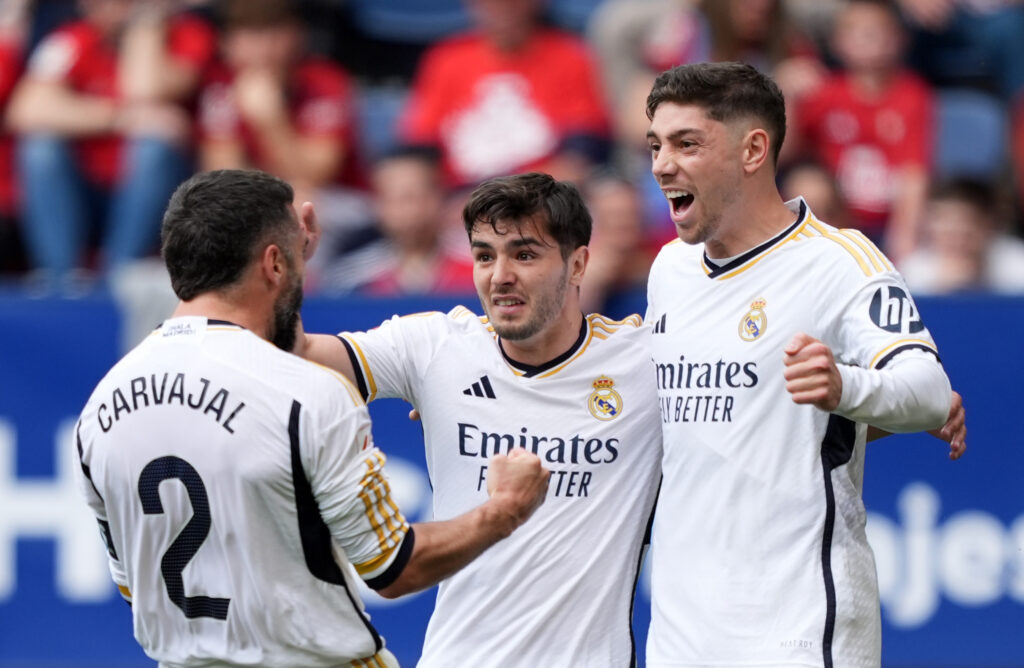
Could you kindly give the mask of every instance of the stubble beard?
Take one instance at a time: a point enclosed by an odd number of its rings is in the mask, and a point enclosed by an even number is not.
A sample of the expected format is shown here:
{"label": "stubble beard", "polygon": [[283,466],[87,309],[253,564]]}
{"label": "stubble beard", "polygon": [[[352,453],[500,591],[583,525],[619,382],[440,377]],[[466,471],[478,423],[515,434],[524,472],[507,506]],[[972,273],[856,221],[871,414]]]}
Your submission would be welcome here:
{"label": "stubble beard", "polygon": [[568,278],[568,267],[565,268],[559,278],[556,290],[544,292],[536,301],[536,308],[532,317],[524,323],[517,325],[507,325],[496,322],[494,318],[489,318],[491,323],[500,338],[510,341],[520,341],[528,339],[534,336],[544,329],[561,311],[565,301]]}
{"label": "stubble beard", "polygon": [[274,305],[274,316],[271,335],[271,342],[280,349],[290,352],[293,350],[296,340],[296,331],[303,298],[303,284],[300,277],[289,290],[280,296]]}

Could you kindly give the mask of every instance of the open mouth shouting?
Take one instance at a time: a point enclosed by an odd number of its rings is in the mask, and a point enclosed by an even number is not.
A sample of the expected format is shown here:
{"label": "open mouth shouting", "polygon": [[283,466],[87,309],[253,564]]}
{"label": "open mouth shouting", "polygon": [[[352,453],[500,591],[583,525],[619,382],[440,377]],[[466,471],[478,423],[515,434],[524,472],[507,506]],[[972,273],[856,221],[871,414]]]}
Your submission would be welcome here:
{"label": "open mouth shouting", "polygon": [[670,204],[673,220],[677,222],[685,215],[694,201],[694,195],[686,190],[664,190],[664,193]]}

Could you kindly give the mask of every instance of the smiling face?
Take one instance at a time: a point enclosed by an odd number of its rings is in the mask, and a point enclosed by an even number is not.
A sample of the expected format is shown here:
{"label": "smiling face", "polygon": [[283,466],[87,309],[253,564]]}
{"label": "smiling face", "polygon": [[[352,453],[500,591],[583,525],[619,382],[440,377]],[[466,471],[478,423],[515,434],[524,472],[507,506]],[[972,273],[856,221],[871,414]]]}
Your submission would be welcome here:
{"label": "smiling face", "polygon": [[663,102],[655,110],[647,136],[652,158],[652,172],[669,202],[670,214],[680,240],[690,244],[713,241],[728,233],[728,212],[739,199],[743,175],[742,157],[743,123],[728,124],[710,119],[700,106]]}
{"label": "smiling face", "polygon": [[[578,301],[571,298],[582,277],[582,266],[585,262],[586,247],[581,247],[572,252],[569,258],[563,258],[557,243],[538,222],[536,216],[521,222],[497,221],[495,225],[479,223],[473,226],[470,238],[474,264],[474,282],[482,305],[494,329],[503,340],[513,343],[515,347],[538,347],[551,340],[565,338],[564,323],[579,312]],[[569,335],[574,339],[578,333],[573,331]]]}

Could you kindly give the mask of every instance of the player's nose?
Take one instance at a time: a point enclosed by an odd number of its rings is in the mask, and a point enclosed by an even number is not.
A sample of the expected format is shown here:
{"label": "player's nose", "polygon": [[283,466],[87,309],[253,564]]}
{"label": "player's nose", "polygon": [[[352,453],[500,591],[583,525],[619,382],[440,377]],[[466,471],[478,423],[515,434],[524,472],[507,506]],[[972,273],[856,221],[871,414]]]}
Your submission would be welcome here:
{"label": "player's nose", "polygon": [[492,264],[491,283],[499,285],[514,283],[515,277],[511,261],[507,258],[499,256]]}

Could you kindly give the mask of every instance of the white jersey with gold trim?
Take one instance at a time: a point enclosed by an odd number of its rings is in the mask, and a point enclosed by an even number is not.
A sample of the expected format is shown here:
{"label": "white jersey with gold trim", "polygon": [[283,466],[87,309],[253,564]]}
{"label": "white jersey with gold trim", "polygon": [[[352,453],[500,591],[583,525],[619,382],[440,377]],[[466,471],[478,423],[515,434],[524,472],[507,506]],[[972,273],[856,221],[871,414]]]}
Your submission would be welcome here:
{"label": "white jersey with gold trim", "polygon": [[448,314],[432,313],[393,318],[370,332],[339,334],[351,354],[366,397],[404,397],[420,411],[425,435],[426,459],[434,491],[433,508],[435,519],[450,519],[485,501],[488,457],[520,446],[537,453],[552,473],[547,500],[521,528],[441,584],[419,666],[429,668],[460,666],[549,666],[628,667],[635,661],[631,629],[632,599],[642,554],[642,543],[658,485],[661,450],[649,333],[637,315],[619,323],[595,314],[585,317],[577,343],[565,354],[541,367],[517,368],[504,355],[488,321],[459,306]]}
{"label": "white jersey with gold trim", "polygon": [[395,664],[368,619],[353,584],[350,565],[372,586],[394,581],[412,549],[413,533],[391,499],[382,454],[373,446],[368,413],[355,388],[343,377],[284,352],[240,326],[194,317],[170,319],[112,368],[95,389],[81,415],[76,435],[80,488],[99,521],[114,581],[132,606],[135,636],[147,654],[165,666],[357,666],[378,668]]}
{"label": "white jersey with gold trim", "polygon": [[705,255],[703,246],[672,242],[661,250],[650,273],[648,299],[664,441],[663,485],[654,522],[652,546],[652,619],[647,652],[648,666],[878,666],[880,662],[880,608],[873,557],[865,536],[865,511],[861,497],[866,426],[810,406],[794,404],[785,388],[783,350],[797,332],[805,332],[830,346],[839,364],[882,370],[896,355],[925,356],[937,363],[936,348],[903,281],[886,257],[858,231],[836,229],[815,219],[801,199],[786,203],[799,219],[775,238],[718,267]]}

